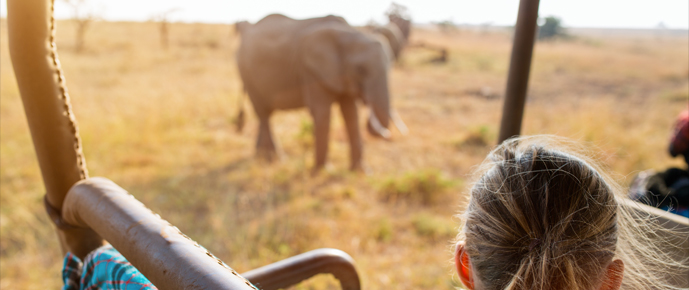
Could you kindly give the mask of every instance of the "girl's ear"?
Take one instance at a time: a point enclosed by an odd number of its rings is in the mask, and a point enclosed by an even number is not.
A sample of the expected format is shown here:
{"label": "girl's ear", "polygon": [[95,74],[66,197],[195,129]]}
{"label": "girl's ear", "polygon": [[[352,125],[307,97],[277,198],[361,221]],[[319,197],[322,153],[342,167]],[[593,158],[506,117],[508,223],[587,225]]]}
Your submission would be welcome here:
{"label": "girl's ear", "polygon": [[624,274],[624,264],[622,260],[616,259],[611,262],[607,267],[603,283],[602,284],[600,290],[616,290],[620,289],[622,282]]}
{"label": "girl's ear", "polygon": [[471,290],[474,290],[473,271],[470,261],[469,256],[465,249],[465,245],[464,241],[461,241],[456,244],[455,259],[456,268],[459,277],[464,286]]}

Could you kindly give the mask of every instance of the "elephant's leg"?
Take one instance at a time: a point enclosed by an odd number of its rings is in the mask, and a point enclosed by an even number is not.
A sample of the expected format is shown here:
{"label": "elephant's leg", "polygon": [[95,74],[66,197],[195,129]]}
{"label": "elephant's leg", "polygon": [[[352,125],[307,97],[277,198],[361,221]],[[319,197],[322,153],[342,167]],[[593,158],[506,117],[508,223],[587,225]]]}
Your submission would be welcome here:
{"label": "elephant's leg", "polygon": [[328,145],[330,125],[330,119],[331,103],[323,101],[322,103],[310,106],[310,111],[313,117],[315,146],[315,159],[314,172],[316,172],[325,166],[328,150]]}
{"label": "elephant's leg", "polygon": [[275,143],[272,135],[270,126],[269,121],[270,114],[263,116],[259,116],[259,131],[258,138],[256,146],[257,157],[270,161],[276,160],[277,156],[277,152]]}
{"label": "elephant's leg", "polygon": [[363,152],[363,148],[358,121],[358,112],[355,99],[349,98],[344,98],[340,102],[340,107],[343,117],[349,139],[350,149],[350,170],[363,170],[362,156]]}
{"label": "elephant's leg", "polygon": [[250,84],[244,83],[244,87],[248,95],[255,113],[259,121],[258,136],[256,144],[256,157],[269,161],[275,160],[278,156],[276,143],[274,141],[271,130],[269,121],[272,114],[273,110],[267,100],[270,100],[265,95],[261,94],[252,86]]}

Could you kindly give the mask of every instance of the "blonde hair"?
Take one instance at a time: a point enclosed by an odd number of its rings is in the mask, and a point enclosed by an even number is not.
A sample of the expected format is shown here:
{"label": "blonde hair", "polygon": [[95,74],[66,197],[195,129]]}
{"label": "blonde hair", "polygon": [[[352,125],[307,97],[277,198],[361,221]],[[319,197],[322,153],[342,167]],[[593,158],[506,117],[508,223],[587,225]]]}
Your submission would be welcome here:
{"label": "blonde hair", "polygon": [[462,222],[458,239],[464,241],[475,275],[487,289],[519,290],[524,289],[570,289],[589,290],[600,284],[607,265],[614,259],[621,259],[625,265],[622,289],[679,289],[668,284],[667,274],[685,270],[688,266],[667,253],[673,246],[669,241],[648,233],[667,231],[619,200],[625,197],[619,185],[591,160],[586,157],[588,152],[572,142],[550,136],[536,136],[509,140],[491,151],[476,173],[475,182],[471,188],[467,210],[459,216]]}

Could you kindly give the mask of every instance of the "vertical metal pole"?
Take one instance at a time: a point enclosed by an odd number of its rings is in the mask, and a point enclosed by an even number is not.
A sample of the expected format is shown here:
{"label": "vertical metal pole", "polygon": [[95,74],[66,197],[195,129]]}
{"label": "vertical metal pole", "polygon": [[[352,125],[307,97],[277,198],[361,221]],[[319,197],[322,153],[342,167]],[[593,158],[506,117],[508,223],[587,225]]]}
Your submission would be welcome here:
{"label": "vertical metal pole", "polygon": [[527,90],[534,43],[538,16],[539,0],[520,0],[519,12],[515,28],[506,93],[501,122],[498,144],[509,138],[520,134],[522,120]]}
{"label": "vertical metal pole", "polygon": [[[77,182],[88,177],[76,121],[73,114],[69,97],[58,58],[55,43],[55,21],[53,17],[53,0],[9,0],[7,4],[8,10],[8,28],[9,50],[16,78],[41,171],[46,191],[46,203],[57,211],[61,209],[65,196],[70,188]],[[90,229],[82,229],[65,227],[58,229],[58,234],[63,251],[69,251],[82,258],[91,250],[103,243],[103,239]]]}

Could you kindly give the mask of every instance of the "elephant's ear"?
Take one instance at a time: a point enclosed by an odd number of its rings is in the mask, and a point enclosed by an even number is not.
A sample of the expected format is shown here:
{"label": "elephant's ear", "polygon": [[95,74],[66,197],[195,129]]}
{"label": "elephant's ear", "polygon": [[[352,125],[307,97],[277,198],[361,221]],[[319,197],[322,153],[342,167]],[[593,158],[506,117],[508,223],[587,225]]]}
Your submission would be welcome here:
{"label": "elephant's ear", "polygon": [[324,28],[319,28],[306,32],[304,37],[300,44],[300,57],[302,65],[303,82],[317,81],[323,85],[326,89],[336,94],[342,94],[345,90],[345,70],[343,63],[342,49],[340,43],[339,34],[343,31],[335,27],[326,27]]}

